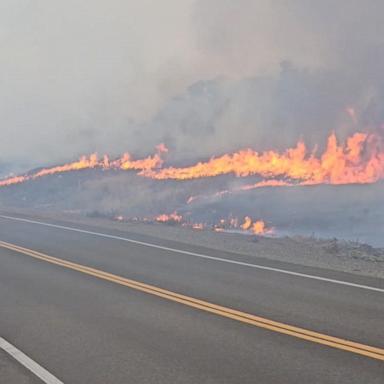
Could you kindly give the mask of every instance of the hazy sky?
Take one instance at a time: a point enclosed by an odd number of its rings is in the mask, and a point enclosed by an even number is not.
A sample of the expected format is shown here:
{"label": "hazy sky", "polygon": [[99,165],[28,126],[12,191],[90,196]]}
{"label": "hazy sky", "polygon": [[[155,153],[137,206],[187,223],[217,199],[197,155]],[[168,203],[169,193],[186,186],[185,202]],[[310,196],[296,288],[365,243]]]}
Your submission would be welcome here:
{"label": "hazy sky", "polygon": [[[233,82],[252,77],[278,75],[281,61],[288,60],[296,67],[311,73],[328,73],[316,79],[331,79],[332,87],[312,87],[320,96],[342,87],[340,105],[346,98],[346,93],[358,90],[355,101],[372,105],[365,101],[380,92],[382,83],[384,25],[382,21],[384,2],[380,0],[235,0],[96,0],[85,2],[70,0],[1,0],[0,5],[0,119],[1,126],[0,162],[33,165],[69,160],[83,152],[114,152],[141,148],[137,137],[161,136],[162,124],[152,124],[158,112],[176,95],[185,93],[188,86],[201,80],[223,78]],[[229,118],[219,120],[223,130],[212,128],[216,135],[211,142],[226,142],[225,133],[237,122],[235,113]],[[249,126],[245,141],[252,140]],[[241,127],[237,127],[237,136],[241,135]]]}

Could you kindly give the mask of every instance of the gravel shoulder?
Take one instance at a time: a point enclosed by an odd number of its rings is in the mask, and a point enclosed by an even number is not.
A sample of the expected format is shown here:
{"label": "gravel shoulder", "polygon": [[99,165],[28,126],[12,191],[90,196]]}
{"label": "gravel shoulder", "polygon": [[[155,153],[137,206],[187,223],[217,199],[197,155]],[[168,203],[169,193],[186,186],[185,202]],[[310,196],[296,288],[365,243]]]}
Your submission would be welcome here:
{"label": "gravel shoulder", "polygon": [[125,222],[119,222],[104,218],[90,218],[75,212],[38,212],[30,210],[4,209],[2,213],[29,217],[39,220],[60,220],[72,225],[81,224],[90,225],[102,229],[146,235],[161,239],[172,240],[182,243],[196,245],[218,250],[227,251],[249,256],[255,256],[307,266],[323,268],[379,278],[384,278],[384,249],[372,247],[366,244],[335,239],[320,239],[312,237],[267,237],[221,232],[217,232],[210,230],[198,230],[172,225],[157,223]]}

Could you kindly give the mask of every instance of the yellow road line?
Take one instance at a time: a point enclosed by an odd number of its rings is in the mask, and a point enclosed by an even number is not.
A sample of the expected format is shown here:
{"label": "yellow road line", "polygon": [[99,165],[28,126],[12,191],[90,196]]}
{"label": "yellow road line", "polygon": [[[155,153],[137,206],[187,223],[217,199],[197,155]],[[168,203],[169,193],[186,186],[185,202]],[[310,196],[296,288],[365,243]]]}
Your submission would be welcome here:
{"label": "yellow road line", "polygon": [[129,279],[93,268],[54,257],[29,249],[2,241],[0,241],[0,246],[7,249],[47,262],[73,270],[140,291],[195,308],[224,317],[261,328],[288,335],[316,343],[343,350],[358,354],[379,360],[384,361],[384,349],[370,346],[347,340],[323,334],[278,322],[226,307],[218,305],[177,293],[137,281]]}

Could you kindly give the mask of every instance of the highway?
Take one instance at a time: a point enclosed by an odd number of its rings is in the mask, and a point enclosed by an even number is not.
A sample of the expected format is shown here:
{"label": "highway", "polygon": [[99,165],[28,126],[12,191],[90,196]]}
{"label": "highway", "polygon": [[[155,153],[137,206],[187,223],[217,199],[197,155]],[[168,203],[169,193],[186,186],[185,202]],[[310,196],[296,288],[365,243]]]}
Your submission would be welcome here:
{"label": "highway", "polygon": [[[62,222],[10,216],[0,214],[0,336],[38,363],[63,383],[101,383],[331,383],[384,383],[384,280],[274,261],[194,246],[111,229]],[[31,371],[29,376],[23,371],[23,382],[40,383]],[[0,384],[2,361],[9,358],[0,350]],[[20,382],[15,373],[14,383]],[[9,377],[5,383],[13,384]]]}

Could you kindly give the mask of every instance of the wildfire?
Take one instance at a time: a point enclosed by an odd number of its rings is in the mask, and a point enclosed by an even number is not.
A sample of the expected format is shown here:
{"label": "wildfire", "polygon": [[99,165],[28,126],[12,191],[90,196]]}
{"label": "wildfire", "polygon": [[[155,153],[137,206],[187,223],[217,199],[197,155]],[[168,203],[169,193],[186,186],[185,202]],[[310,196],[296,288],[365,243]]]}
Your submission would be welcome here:
{"label": "wildfire", "polygon": [[263,234],[267,233],[265,222],[261,220],[258,220],[252,224],[252,232],[255,234]]}
{"label": "wildfire", "polygon": [[248,216],[247,215],[244,219],[244,223],[239,226],[244,230],[248,230],[252,225],[252,219]]}
{"label": "wildfire", "polygon": [[13,176],[15,177],[10,177],[6,179],[2,180],[0,180],[0,187],[5,186],[13,185],[14,184],[18,184],[23,182],[27,180],[27,177],[23,176]]}
{"label": "wildfire", "polygon": [[358,132],[348,138],[344,145],[338,143],[336,136],[333,132],[328,138],[326,149],[321,155],[317,155],[315,151],[309,152],[304,142],[300,140],[295,147],[288,149],[282,153],[271,150],[260,153],[250,149],[246,149],[218,157],[214,157],[205,162],[200,162],[192,166],[179,168],[171,167],[145,170],[141,171],[140,175],[160,180],[168,179],[183,180],[216,176],[231,173],[238,177],[245,177],[253,175],[263,176],[266,180],[261,182],[260,186],[279,184],[285,182],[280,180],[269,181],[269,179],[283,178],[293,180],[298,184],[304,185],[325,183],[323,184],[373,183],[384,177],[384,152],[382,139],[377,135]]}
{"label": "wildfire", "polygon": [[163,214],[159,215],[154,219],[158,222],[166,223],[167,222],[175,222],[179,223],[182,221],[183,217],[175,212],[174,212],[170,214]]}
{"label": "wildfire", "polygon": [[120,214],[114,216],[110,219],[120,222],[130,222],[153,223],[155,222],[163,224],[173,224],[196,230],[211,230],[215,232],[237,232],[235,233],[243,232],[258,235],[270,235],[275,233],[274,228],[268,226],[262,219],[254,220],[249,216],[245,216],[242,221],[237,217],[230,215],[226,218],[222,218],[216,221],[204,222],[192,220],[188,213],[184,216],[175,211],[169,214],[164,213],[156,216],[148,217],[125,217]]}
{"label": "wildfire", "polygon": [[[269,186],[271,187],[296,185],[372,183],[384,178],[384,145],[383,138],[378,135],[358,132],[347,138],[346,143],[339,143],[334,133],[329,135],[324,153],[318,154],[316,150],[309,151],[302,139],[293,147],[281,152],[272,150],[261,152],[257,152],[251,149],[246,149],[216,157],[212,157],[210,160],[185,167],[164,167],[163,154],[169,151],[164,144],[157,145],[155,154],[142,159],[132,159],[131,155],[127,153],[117,159],[112,160],[105,154],[101,159],[95,154],[88,156],[82,156],[78,161],[40,170],[29,174],[9,177],[0,181],[0,187],[16,184],[46,176],[66,172],[97,168],[106,169],[132,170],[137,171],[138,175],[158,180],[186,180],[211,177],[227,174],[232,174],[238,177],[245,177],[257,175],[263,178],[260,182],[249,186],[239,187],[244,190]],[[193,201],[192,197],[189,202]]]}
{"label": "wildfire", "polygon": [[125,153],[121,158],[107,164],[109,165],[107,166],[104,165],[104,168],[112,168],[124,170],[130,170],[147,171],[162,167],[163,161],[164,160],[160,157],[163,153],[167,153],[168,151],[167,147],[162,143],[156,146],[156,153],[152,156],[148,156],[147,158],[143,159],[136,160],[132,160],[129,153]]}
{"label": "wildfire", "polygon": [[164,144],[159,144],[156,148],[156,153],[143,159],[134,160],[129,153],[125,153],[119,159],[112,160],[106,155],[99,159],[96,153],[89,156],[81,156],[80,159],[74,162],[48,168],[44,168],[31,174],[22,175],[0,180],[0,187],[16,184],[50,175],[82,170],[98,168],[108,170],[114,169],[123,170],[147,171],[162,167],[163,162],[162,154],[167,152],[168,150]]}
{"label": "wildfire", "polygon": [[245,216],[243,224],[240,225],[240,228],[246,231],[249,231],[253,233],[258,235],[262,235],[269,234],[273,232],[273,228],[268,228],[263,220],[259,220],[253,221],[250,216]]}
{"label": "wildfire", "polygon": [[94,168],[100,165],[96,154],[91,154],[89,157],[83,156],[77,161],[67,164],[50,168],[45,168],[37,172],[29,177],[33,179],[41,177],[58,173],[62,173],[72,171]]}

